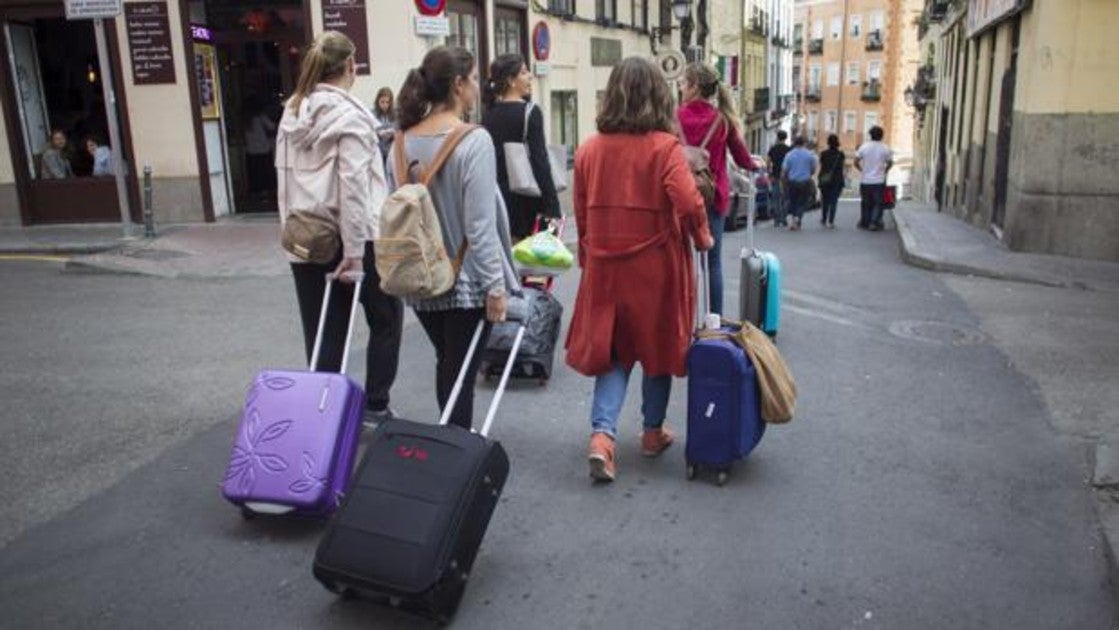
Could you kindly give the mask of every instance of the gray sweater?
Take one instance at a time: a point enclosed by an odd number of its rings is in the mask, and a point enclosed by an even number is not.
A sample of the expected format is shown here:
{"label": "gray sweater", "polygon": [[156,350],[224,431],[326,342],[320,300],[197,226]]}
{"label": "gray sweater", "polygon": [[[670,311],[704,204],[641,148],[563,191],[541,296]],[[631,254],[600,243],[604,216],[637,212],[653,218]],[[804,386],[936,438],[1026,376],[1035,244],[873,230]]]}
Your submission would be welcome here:
{"label": "gray sweater", "polygon": [[[420,311],[484,308],[487,293],[503,288],[508,296],[520,292],[520,285],[513,265],[507,212],[497,186],[495,150],[489,134],[483,129],[476,129],[466,135],[428,187],[441,220],[445,247],[450,256],[456,256],[465,234],[468,244],[463,266],[454,288],[445,295],[425,300],[410,300],[409,305]],[[419,161],[416,174],[433,159],[447,134],[435,135],[406,135],[404,145],[406,162]],[[393,158],[389,155],[387,176],[390,191],[398,187]]]}

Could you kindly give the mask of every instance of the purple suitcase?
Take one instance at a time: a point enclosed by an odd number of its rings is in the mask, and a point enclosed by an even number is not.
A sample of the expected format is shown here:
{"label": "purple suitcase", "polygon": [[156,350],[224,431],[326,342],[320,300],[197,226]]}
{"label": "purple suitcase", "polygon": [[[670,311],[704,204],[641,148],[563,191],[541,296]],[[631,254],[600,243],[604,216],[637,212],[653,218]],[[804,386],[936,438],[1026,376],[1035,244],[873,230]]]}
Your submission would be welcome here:
{"label": "purple suitcase", "polygon": [[360,386],[346,376],[345,371],[361,285],[360,278],[356,283],[340,373],[315,372],[332,283],[328,277],[310,371],[263,370],[258,374],[249,390],[221,490],[226,499],[241,507],[244,515],[267,514],[329,515],[337,508],[350,479],[362,424],[366,395]]}

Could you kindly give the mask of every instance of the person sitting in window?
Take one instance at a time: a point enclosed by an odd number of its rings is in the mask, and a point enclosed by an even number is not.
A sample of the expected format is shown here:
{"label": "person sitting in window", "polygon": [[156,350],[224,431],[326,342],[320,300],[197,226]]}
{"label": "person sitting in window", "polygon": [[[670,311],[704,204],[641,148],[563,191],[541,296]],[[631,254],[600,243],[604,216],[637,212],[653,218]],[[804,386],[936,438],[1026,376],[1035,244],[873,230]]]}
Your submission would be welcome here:
{"label": "person sitting in window", "polygon": [[42,152],[41,161],[41,178],[46,179],[60,179],[71,178],[74,174],[69,159],[69,152],[67,135],[60,129],[53,129],[48,147]]}
{"label": "person sitting in window", "polygon": [[111,150],[107,145],[102,145],[96,136],[92,135],[86,137],[85,142],[86,151],[93,157],[93,165],[92,176],[110,176],[114,175]]}

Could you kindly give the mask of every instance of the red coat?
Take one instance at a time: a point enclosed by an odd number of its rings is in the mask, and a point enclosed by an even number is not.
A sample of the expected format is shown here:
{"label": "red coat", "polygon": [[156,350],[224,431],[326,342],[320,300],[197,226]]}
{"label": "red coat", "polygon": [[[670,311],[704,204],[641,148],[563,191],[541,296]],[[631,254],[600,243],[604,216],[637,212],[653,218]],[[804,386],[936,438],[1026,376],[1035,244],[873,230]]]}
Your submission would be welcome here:
{"label": "red coat", "polygon": [[696,295],[691,240],[710,240],[703,200],[697,189],[678,139],[669,133],[655,132],[646,134],[598,134],[581,145],[576,154],[574,176],[574,205],[579,238],[579,263],[583,270],[567,342],[567,364],[582,374],[593,376],[606,373],[616,362],[628,368],[639,361],[647,375],[686,375],[686,357],[694,326]]}

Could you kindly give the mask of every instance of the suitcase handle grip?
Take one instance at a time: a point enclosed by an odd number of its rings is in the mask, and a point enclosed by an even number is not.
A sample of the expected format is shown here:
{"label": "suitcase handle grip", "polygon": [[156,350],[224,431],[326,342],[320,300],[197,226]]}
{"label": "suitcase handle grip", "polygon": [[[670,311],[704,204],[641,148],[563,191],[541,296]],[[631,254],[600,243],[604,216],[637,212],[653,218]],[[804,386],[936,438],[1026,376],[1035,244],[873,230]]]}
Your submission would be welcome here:
{"label": "suitcase handle grip", "polygon": [[[345,374],[348,361],[348,357],[353,334],[354,323],[362,285],[364,281],[364,273],[358,272],[346,272],[346,277],[354,282],[353,299],[351,305],[348,326],[339,373]],[[326,277],[324,294],[309,370],[315,372],[319,360],[324,329],[333,285],[337,277],[330,272]]]}
{"label": "suitcase handle grip", "polygon": [[[492,424],[512,371],[526,328],[525,324],[522,320],[519,326],[499,383],[489,407],[480,435],[486,437]],[[440,418],[439,425],[446,425],[461,393],[467,372],[477,350],[486,321],[482,319],[477,325],[467,352],[453,388]]]}

